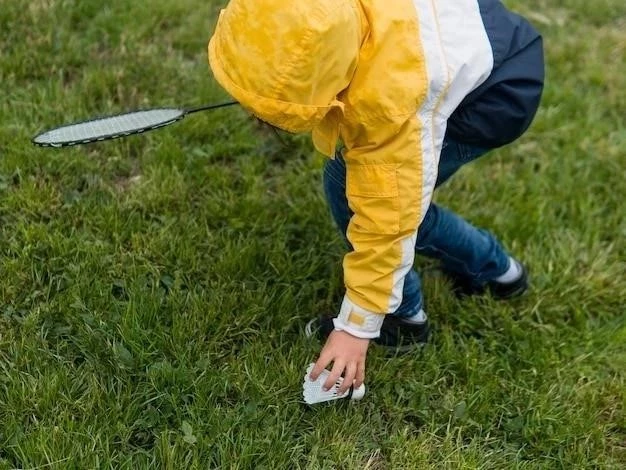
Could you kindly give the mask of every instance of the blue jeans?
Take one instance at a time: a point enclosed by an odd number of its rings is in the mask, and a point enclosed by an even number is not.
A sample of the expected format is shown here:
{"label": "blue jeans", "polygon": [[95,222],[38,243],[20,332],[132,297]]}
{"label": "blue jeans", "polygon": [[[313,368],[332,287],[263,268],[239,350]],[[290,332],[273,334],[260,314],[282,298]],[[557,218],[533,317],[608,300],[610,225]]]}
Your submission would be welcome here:
{"label": "blue jeans", "polygon": [[[445,269],[467,277],[480,285],[505,273],[509,266],[509,257],[497,239],[487,231],[475,227],[454,213],[432,202],[417,233],[416,253],[440,260]],[[324,189],[331,213],[346,242],[346,233],[349,221],[352,215],[345,192],[346,188],[346,167],[340,152],[337,152],[335,159],[326,161],[324,172]],[[446,137],[444,142],[440,159],[436,186],[440,185],[453,175],[461,166],[485,154],[489,150],[460,143]],[[402,304],[394,314],[403,317],[411,316],[419,312],[423,305],[420,277],[415,270],[411,270],[405,278]]]}

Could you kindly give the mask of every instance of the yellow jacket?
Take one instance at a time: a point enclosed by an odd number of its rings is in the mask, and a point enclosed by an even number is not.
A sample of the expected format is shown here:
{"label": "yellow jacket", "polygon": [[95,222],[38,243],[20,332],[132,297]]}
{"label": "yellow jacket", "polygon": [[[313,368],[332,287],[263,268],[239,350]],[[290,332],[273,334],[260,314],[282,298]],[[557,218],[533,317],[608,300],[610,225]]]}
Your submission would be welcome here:
{"label": "yellow jacket", "polygon": [[338,138],[344,142],[347,173],[347,197],[353,214],[346,234],[354,249],[343,259],[346,294],[336,325],[360,337],[376,337],[385,314],[395,311],[401,303],[404,278],[413,265],[416,233],[430,202],[437,174],[437,166],[447,118],[465,95],[487,77],[492,66],[489,42],[480,28],[460,46],[447,44],[440,37],[447,27],[463,43],[463,29],[481,22],[476,0],[238,0],[232,0],[221,13],[215,32],[209,43],[209,61],[216,80],[245,108],[264,121],[292,132],[312,132],[314,146],[324,154],[332,158]]}

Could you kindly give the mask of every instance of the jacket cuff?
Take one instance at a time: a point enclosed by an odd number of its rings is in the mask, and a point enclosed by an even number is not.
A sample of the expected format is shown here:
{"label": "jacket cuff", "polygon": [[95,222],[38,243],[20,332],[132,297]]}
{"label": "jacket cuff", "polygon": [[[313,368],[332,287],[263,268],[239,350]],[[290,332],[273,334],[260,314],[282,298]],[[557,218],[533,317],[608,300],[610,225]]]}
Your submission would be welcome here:
{"label": "jacket cuff", "polygon": [[366,339],[372,339],[380,336],[380,330],[384,320],[385,314],[375,313],[362,308],[355,304],[345,295],[342,304],[339,315],[333,321],[335,329],[339,331],[344,331],[356,337]]}

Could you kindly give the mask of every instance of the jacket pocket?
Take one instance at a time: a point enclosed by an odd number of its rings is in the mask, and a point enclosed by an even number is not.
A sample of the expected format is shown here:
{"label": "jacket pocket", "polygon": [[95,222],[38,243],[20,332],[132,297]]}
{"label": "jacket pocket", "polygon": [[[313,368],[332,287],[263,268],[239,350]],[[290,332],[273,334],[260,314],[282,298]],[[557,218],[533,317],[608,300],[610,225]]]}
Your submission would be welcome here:
{"label": "jacket pocket", "polygon": [[399,234],[400,222],[400,209],[397,172],[398,164],[381,164],[369,165],[349,164],[347,168],[346,192],[350,208],[354,213],[352,222],[357,230],[380,234]]}

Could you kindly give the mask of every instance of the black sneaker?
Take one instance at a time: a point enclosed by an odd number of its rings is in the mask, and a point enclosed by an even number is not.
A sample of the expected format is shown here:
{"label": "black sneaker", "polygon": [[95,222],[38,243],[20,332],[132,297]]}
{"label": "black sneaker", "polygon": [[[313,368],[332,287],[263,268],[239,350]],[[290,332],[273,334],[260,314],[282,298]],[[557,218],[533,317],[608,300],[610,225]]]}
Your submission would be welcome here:
{"label": "black sneaker", "polygon": [[448,271],[444,269],[444,273],[452,283],[452,289],[458,297],[481,295],[489,292],[493,298],[500,300],[505,300],[520,296],[526,292],[529,286],[528,279],[528,270],[521,262],[514,260],[521,267],[521,274],[518,279],[509,283],[503,283],[495,281],[491,281],[481,284],[475,283],[472,279],[454,272]]}
{"label": "black sneaker", "polygon": [[[376,344],[384,348],[398,352],[407,352],[422,346],[428,341],[429,333],[429,327],[428,320],[422,323],[411,322],[394,315],[386,315],[381,328],[381,333],[379,337],[371,340]],[[307,337],[311,337],[317,334],[322,340],[326,339],[334,329],[333,317],[329,316],[323,316],[312,320],[305,326],[305,333]]]}

